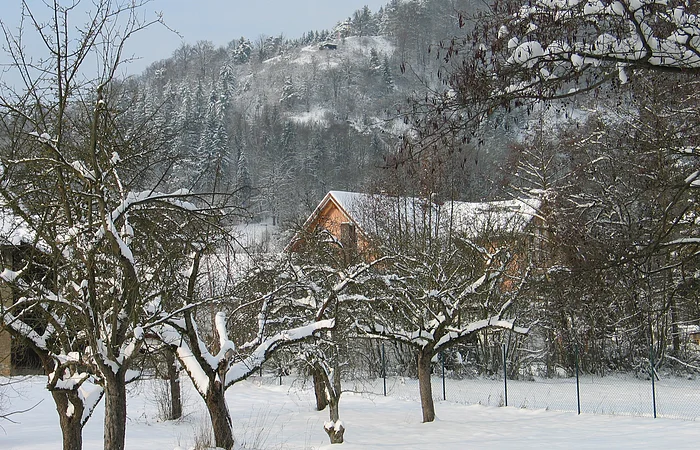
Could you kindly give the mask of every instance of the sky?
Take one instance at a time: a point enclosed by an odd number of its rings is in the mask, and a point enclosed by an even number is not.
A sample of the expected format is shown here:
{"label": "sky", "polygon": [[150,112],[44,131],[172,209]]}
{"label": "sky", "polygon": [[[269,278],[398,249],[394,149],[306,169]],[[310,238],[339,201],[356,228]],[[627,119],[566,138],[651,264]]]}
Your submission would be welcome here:
{"label": "sky", "polygon": [[167,25],[178,32],[183,39],[161,27],[156,27],[136,37],[132,43],[134,52],[143,58],[135,67],[142,68],[155,61],[169,57],[182,42],[193,44],[201,40],[208,40],[218,47],[243,36],[254,42],[260,35],[273,36],[281,34],[288,38],[297,38],[307,31],[333,28],[338,22],[351,16],[353,12],[366,5],[375,13],[390,0],[155,0],[146,7],[149,13],[156,11],[162,12]]}
{"label": "sky", "polygon": [[353,12],[367,5],[374,13],[389,0],[195,0],[155,0],[147,6],[147,13],[162,12],[165,23],[183,38],[162,27],[153,27],[135,38],[132,43],[132,51],[142,59],[132,67],[138,72],[153,62],[168,57],[184,42],[191,44],[204,40],[213,42],[215,46],[223,46],[232,40],[243,36],[254,42],[260,35],[275,36],[281,34],[288,38],[296,38],[311,30],[331,29],[341,20],[351,16]]}
{"label": "sky", "polygon": [[[375,13],[390,0],[151,0],[143,10],[146,18],[154,18],[159,11],[170,29],[176,30],[177,34],[161,26],[154,26],[134,36],[126,46],[126,54],[140,58],[128,67],[128,74],[139,73],[152,63],[169,57],[183,43],[193,44],[202,40],[211,41],[217,48],[243,36],[254,42],[260,35],[271,36],[283,35],[288,38],[298,38],[306,31],[332,29],[338,22],[351,16],[353,12],[366,5]],[[12,30],[19,25],[21,0],[2,0],[2,22]],[[27,0],[30,8],[44,9],[43,0]],[[85,5],[92,5],[90,0],[82,0]],[[0,58],[1,63],[5,58],[4,53]],[[66,0],[61,0],[61,4],[67,4]]]}

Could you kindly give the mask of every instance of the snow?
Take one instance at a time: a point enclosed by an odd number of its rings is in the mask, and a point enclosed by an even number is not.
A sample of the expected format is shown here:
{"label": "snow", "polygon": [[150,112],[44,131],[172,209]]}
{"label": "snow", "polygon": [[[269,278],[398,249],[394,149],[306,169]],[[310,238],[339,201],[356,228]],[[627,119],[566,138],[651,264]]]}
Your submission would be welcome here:
{"label": "snow", "polygon": [[[465,405],[442,401],[436,403],[437,421],[430,423],[421,423],[420,402],[392,397],[344,393],[339,407],[346,429],[343,450],[387,449],[424,449],[459,450],[467,448],[518,449],[568,448],[587,449],[613,448],[620,449],[650,448],[695,449],[700,438],[700,429],[695,422],[661,418],[582,414],[529,408]],[[228,390],[226,396],[233,422],[237,448],[318,449],[332,450],[338,447],[330,445],[323,427],[327,420],[328,411],[315,411],[312,390],[285,378],[283,386],[262,386],[257,379],[236,384]],[[130,386],[129,391],[126,448],[133,450],[192,448],[196,431],[206,417],[203,401],[193,391],[190,383],[183,380],[186,417],[179,421],[164,422],[157,419],[154,382],[149,381]],[[5,450],[46,450],[60,448],[61,436],[55,409],[42,377],[28,378],[16,385],[11,393],[11,409],[25,409],[43,401],[29,412],[13,417],[18,423],[2,422],[4,432],[0,433],[0,446]],[[86,450],[102,448],[104,403],[100,403],[84,430],[84,446]]]}
{"label": "snow", "polygon": [[235,351],[235,346],[233,342],[229,339],[226,326],[226,315],[222,312],[217,312],[215,318],[215,326],[219,337],[219,341],[220,349],[215,358],[217,365],[219,361],[226,357],[226,355]]}
{"label": "snow", "polygon": [[334,421],[336,422],[330,421],[324,423],[324,428],[327,430],[331,430],[331,429],[337,432],[344,428],[344,423],[340,420]]}
{"label": "snow", "polygon": [[280,332],[266,339],[257,346],[250,356],[239,362],[234,363],[228,368],[224,382],[224,386],[231,386],[245,378],[264,363],[270,351],[282,344],[286,342],[296,342],[313,335],[317,331],[333,328],[335,321],[334,319],[315,321],[310,324]]}
{"label": "snow", "polygon": [[313,107],[310,111],[302,112],[290,116],[289,119],[294,122],[298,124],[317,124],[326,127],[329,123],[328,119],[329,115],[333,113],[332,110],[324,108],[318,107]]}
{"label": "snow", "polygon": [[[457,231],[470,238],[475,238],[485,231],[495,231],[505,233],[522,232],[536,215],[541,203],[537,198],[521,198],[512,200],[485,202],[446,202],[442,205],[432,204],[433,211],[430,215],[436,227],[453,227]],[[426,200],[403,197],[393,197],[341,191],[330,191],[307,221],[306,226],[319,214],[328,201],[333,200],[348,217],[355,221],[361,233],[365,234],[380,231],[381,225],[378,220],[388,215],[395,215],[397,210],[403,220],[417,220],[415,226],[419,226],[426,213],[423,208],[428,204]]]}
{"label": "snow", "polygon": [[[177,346],[177,355],[179,360],[195,384],[198,392],[205,396],[209,386],[209,379],[202,367],[198,362],[187,343],[173,327],[168,325],[161,325],[153,329],[162,337],[164,343]],[[201,342],[199,346],[204,346]]]}
{"label": "snow", "polygon": [[42,241],[35,243],[35,234],[25,220],[13,214],[11,210],[2,203],[0,203],[0,243],[18,246],[25,244],[31,244],[36,245],[36,248],[43,252],[50,253],[50,248]]}
{"label": "snow", "polygon": [[379,55],[384,55],[391,56],[395,50],[394,46],[388,38],[383,36],[350,36],[341,41],[337,42],[337,49],[333,50],[321,50],[318,43],[303,48],[299,56],[290,62],[300,65],[308,65],[317,62],[321,63],[320,67],[325,69],[339,66],[343,58],[348,58],[349,55],[361,55],[368,58],[373,47]]}
{"label": "snow", "polygon": [[20,273],[6,268],[0,274],[0,278],[5,281],[9,282],[13,282],[18,276],[19,274]]}
{"label": "snow", "polygon": [[279,225],[273,225],[272,219],[257,223],[246,223],[235,225],[233,231],[236,241],[235,248],[248,251],[254,251],[260,249],[272,250],[276,241],[279,237],[280,229]]}
{"label": "snow", "polygon": [[85,383],[79,388],[79,396],[83,402],[84,407],[83,414],[81,418],[81,423],[85,423],[90,418],[102,397],[104,391],[101,386]]}

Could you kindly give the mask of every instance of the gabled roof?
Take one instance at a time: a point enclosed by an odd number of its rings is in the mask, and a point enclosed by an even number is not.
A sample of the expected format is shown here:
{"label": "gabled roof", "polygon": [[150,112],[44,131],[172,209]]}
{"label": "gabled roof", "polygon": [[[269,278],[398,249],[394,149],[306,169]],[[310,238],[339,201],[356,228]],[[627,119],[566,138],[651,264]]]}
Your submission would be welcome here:
{"label": "gabled roof", "polygon": [[21,217],[17,215],[7,206],[0,200],[0,247],[13,247],[30,246],[44,253],[51,253],[51,248],[41,239],[37,239],[36,233],[28,223]]}
{"label": "gabled roof", "polygon": [[[330,207],[335,207],[344,216],[345,221],[354,223],[358,232],[366,237],[367,235],[358,220],[362,216],[361,211],[361,206],[368,203],[372,199],[372,195],[351,192],[339,191],[329,191],[324,197],[302,226],[303,230],[310,231],[314,222],[318,221],[323,211]],[[300,238],[297,232],[285,249],[286,252],[291,249]]]}
{"label": "gabled roof", "polygon": [[485,230],[489,230],[501,233],[516,233],[524,231],[525,227],[538,215],[538,211],[541,206],[541,200],[532,198],[517,198],[517,199],[487,202],[452,202],[454,219],[457,224],[456,228],[462,232],[474,236]]}
{"label": "gabled roof", "polygon": [[[451,229],[472,237],[477,237],[487,230],[498,233],[506,233],[521,232],[532,221],[541,205],[541,200],[532,198],[520,198],[503,201],[481,202],[466,202],[450,201],[439,204],[425,199],[341,191],[329,191],[305,222],[304,229],[308,230],[329,207],[335,207],[345,217],[346,221],[354,223],[359,234],[366,238],[372,235],[381,235],[387,224],[398,220],[414,228],[421,227],[434,227],[435,231]],[[298,240],[297,235],[292,242]]]}

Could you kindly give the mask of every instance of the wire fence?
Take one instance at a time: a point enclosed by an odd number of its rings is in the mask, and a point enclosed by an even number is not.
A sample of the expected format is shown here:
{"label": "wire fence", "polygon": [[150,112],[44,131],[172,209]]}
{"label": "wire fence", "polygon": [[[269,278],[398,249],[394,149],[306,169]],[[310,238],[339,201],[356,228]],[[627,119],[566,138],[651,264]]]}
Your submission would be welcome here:
{"label": "wire fence", "polygon": [[[441,357],[433,365],[432,387],[433,397],[436,402],[445,401],[470,405],[503,406],[532,409],[542,409],[582,413],[672,418],[687,420],[700,420],[700,373],[687,372],[683,377],[676,372],[653,369],[654,365],[650,363],[647,371],[635,374],[611,374],[604,376],[576,372],[575,376],[550,378],[529,376],[526,380],[509,377],[508,359],[500,373],[489,376],[456,376],[454,371],[446,369]],[[380,376],[362,374],[358,371],[347,371],[343,378],[343,390],[370,396],[390,396],[401,399],[418,401],[420,396],[417,377],[400,374],[403,367],[390,360],[383,360]],[[311,383],[291,376],[272,376],[266,374],[261,381],[267,384]]]}

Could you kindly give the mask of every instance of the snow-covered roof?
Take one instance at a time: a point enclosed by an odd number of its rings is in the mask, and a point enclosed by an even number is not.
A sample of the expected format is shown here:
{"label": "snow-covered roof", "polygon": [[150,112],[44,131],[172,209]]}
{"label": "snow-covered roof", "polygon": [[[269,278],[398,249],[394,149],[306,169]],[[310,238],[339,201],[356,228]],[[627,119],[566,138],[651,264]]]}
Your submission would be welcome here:
{"label": "snow-covered roof", "polygon": [[399,221],[415,229],[432,226],[436,230],[453,230],[475,238],[486,232],[495,233],[522,232],[537,214],[542,201],[532,198],[521,198],[503,201],[479,202],[464,202],[452,201],[437,203],[425,199],[341,191],[330,191],[324,198],[311,216],[307,219],[305,228],[314,222],[329,202],[333,202],[348,219],[354,222],[361,233],[365,235],[381,235],[386,226]]}
{"label": "snow-covered roof", "polygon": [[34,234],[28,227],[25,221],[13,214],[11,211],[4,207],[0,206],[0,245],[5,246],[9,245],[16,246],[24,244],[30,244],[34,242]]}

